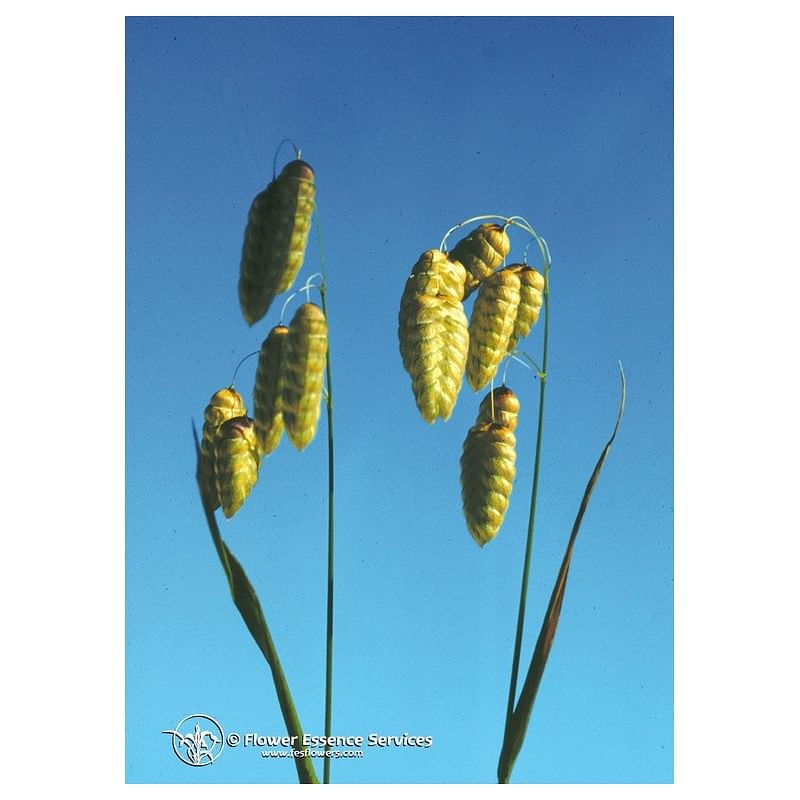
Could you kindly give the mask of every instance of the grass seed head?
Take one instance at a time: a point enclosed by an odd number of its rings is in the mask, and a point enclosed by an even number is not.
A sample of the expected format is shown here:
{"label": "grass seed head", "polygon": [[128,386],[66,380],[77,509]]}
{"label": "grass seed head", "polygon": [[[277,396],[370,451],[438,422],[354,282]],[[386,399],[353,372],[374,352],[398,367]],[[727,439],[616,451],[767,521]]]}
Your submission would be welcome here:
{"label": "grass seed head", "polygon": [[509,351],[509,345],[513,333],[519,305],[521,284],[519,275],[515,271],[501,270],[494,273],[482,281],[473,309],[469,327],[469,346],[466,370],[468,380],[473,389],[478,390],[486,386],[496,373],[500,364]]}
{"label": "grass seed head", "polygon": [[290,324],[282,350],[280,381],[282,417],[288,437],[297,450],[303,450],[314,438],[320,413],[320,407],[328,347],[328,331],[326,319],[321,309],[316,304],[306,303],[298,308]]}
{"label": "grass seed head", "polygon": [[461,478],[463,509],[468,529],[474,540],[482,547],[496,536],[506,513],[515,476],[516,442],[513,431],[499,422],[479,422],[470,429],[464,443],[461,461]]}
{"label": "grass seed head", "polygon": [[284,426],[281,408],[281,396],[280,381],[282,353],[288,332],[288,327],[278,325],[271,330],[261,347],[255,381],[254,394],[254,421],[261,455],[271,454],[277,447],[283,434]]}
{"label": "grass seed head", "polygon": [[253,420],[245,416],[241,416],[226,420],[218,429],[215,440],[215,462],[217,490],[225,517],[230,518],[240,509],[257,480],[260,463],[259,449]]}
{"label": "grass seed head", "polygon": [[314,173],[309,165],[298,159],[286,165],[281,173],[254,200],[251,206],[245,231],[240,268],[239,291],[240,303],[245,319],[251,326],[266,314],[275,296],[287,290],[292,284],[303,262],[315,199]]}
{"label": "grass seed head", "polygon": [[432,423],[438,418],[449,419],[461,387],[467,354],[469,337],[467,320],[461,302],[466,274],[463,266],[438,250],[429,250],[421,255],[406,283],[401,302],[398,331],[401,354],[404,366],[412,380],[412,388],[419,411],[426,422]]}
{"label": "grass seed head", "polygon": [[219,508],[220,502],[216,486],[215,467],[215,454],[214,445],[216,434],[221,424],[229,419],[246,415],[246,409],[243,398],[231,387],[220,389],[212,396],[204,413],[204,421],[201,448],[201,481],[205,492],[209,500],[212,509]]}
{"label": "grass seed head", "polygon": [[458,242],[450,253],[450,257],[461,262],[467,271],[467,280],[465,288],[464,299],[472,292],[484,278],[488,277],[503,261],[510,251],[511,246],[509,238],[504,227],[496,224],[488,223],[479,226]]}
{"label": "grass seed head", "polygon": [[526,337],[538,319],[543,302],[544,278],[542,274],[527,265],[519,264],[507,266],[508,271],[516,272],[520,279],[520,301],[515,322],[514,329],[509,345],[508,352],[512,352],[519,340]]}

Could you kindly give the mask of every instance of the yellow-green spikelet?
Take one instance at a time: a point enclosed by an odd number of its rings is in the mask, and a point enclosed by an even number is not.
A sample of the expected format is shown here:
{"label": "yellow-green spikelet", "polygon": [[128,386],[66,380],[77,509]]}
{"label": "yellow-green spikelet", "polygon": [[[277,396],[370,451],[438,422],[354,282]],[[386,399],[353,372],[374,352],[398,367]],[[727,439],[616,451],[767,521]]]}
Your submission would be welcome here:
{"label": "yellow-green spikelet", "polygon": [[316,304],[306,303],[299,307],[290,324],[282,352],[280,385],[282,414],[286,432],[293,445],[300,451],[314,439],[319,416],[328,347],[328,331],[326,319],[321,309]]}
{"label": "yellow-green spikelet", "polygon": [[214,441],[218,430],[221,424],[227,420],[246,415],[246,408],[242,396],[231,387],[220,389],[212,396],[204,413],[203,435],[201,445],[201,481],[213,511],[220,506],[220,501],[216,486]]}
{"label": "yellow-green spikelet", "polygon": [[253,420],[245,415],[227,420],[219,427],[215,440],[215,459],[216,483],[220,501],[225,517],[230,518],[240,509],[258,478],[260,459],[257,439]]}
{"label": "yellow-green spikelet", "polygon": [[465,285],[464,298],[468,297],[484,278],[488,277],[503,261],[510,251],[511,245],[504,226],[488,223],[479,226],[458,242],[450,252],[450,257],[462,263],[467,271],[467,280]]}
{"label": "yellow-green spikelet", "polygon": [[249,211],[240,266],[239,293],[240,303],[245,320],[252,325],[266,314],[275,296],[287,290],[292,284],[303,262],[315,199],[314,171],[307,163],[298,159],[286,165],[281,173],[254,200]]}
{"label": "yellow-green spikelet", "polygon": [[266,455],[271,453],[277,448],[284,430],[283,418],[281,408],[280,373],[283,349],[289,329],[281,324],[271,330],[261,347],[255,381],[254,394],[254,421],[261,454]]}
{"label": "yellow-green spikelet", "polygon": [[509,344],[513,333],[520,300],[520,277],[515,271],[501,270],[487,277],[481,284],[473,309],[469,325],[469,348],[466,369],[467,378],[473,389],[478,390],[484,387],[494,376],[501,362],[508,352]]}
{"label": "yellow-green spikelet", "polygon": [[417,406],[425,422],[432,423],[438,418],[449,419],[461,387],[468,348],[468,325],[461,301],[466,274],[464,267],[439,250],[428,250],[421,255],[407,280],[401,301],[398,330],[400,350],[404,366],[410,376]]}
{"label": "yellow-green spikelet", "polygon": [[482,547],[496,536],[506,513],[515,476],[516,441],[514,432],[500,422],[478,422],[469,431],[464,444],[461,460],[461,477],[463,508],[468,529],[475,541]]}
{"label": "yellow-green spikelet", "polygon": [[517,426],[520,404],[518,399],[511,389],[502,385],[486,395],[480,403],[476,424],[492,422],[497,422],[514,432]]}
{"label": "yellow-green spikelet", "polygon": [[512,352],[519,340],[527,336],[533,326],[538,320],[543,301],[544,279],[543,275],[531,267],[521,264],[507,266],[507,270],[516,272],[520,279],[520,300],[513,332],[509,343],[508,352]]}

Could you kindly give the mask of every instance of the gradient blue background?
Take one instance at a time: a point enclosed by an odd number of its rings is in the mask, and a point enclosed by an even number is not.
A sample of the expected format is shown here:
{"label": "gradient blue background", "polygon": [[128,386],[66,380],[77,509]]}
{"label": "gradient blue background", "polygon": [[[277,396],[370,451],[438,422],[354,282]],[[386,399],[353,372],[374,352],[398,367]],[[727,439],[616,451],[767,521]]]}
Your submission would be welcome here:
{"label": "gradient blue background", "polygon": [[[196,496],[190,423],[277,321],[280,302],[251,330],[240,316],[236,287],[242,234],[250,201],[271,177],[275,146],[291,135],[317,173],[318,205],[327,260],[337,456],[337,568],[334,734],[433,735],[432,749],[366,749],[365,759],[333,762],[333,782],[493,782],[501,738],[527,518],[538,388],[530,372],[512,364],[507,381],[523,402],[518,442],[518,473],[508,515],[497,539],[481,551],[468,536],[461,512],[458,458],[480,398],[465,384],[450,422],[427,426],[417,412],[396,344],[397,311],[406,275],[418,256],[458,221],[480,213],[523,214],[548,241],[553,255],[551,349],[540,500],[523,661],[526,666],[585,483],[612,425],[618,401],[617,359],[625,365],[630,392],[624,425],[592,500],[576,550],[561,622],[514,782],[671,782],[673,775],[672,318],[672,22],[670,18],[134,19],[127,20],[127,341],[127,675],[127,780],[131,782],[295,782],[292,761],[262,760],[256,750],[230,749],[211,767],[193,770],[176,761],[162,732],[193,711],[214,715],[228,731],[285,732],[268,669],[234,608]],[[323,732],[326,447],[324,415],[315,441],[300,454],[286,442],[263,464],[259,482],[242,511],[220,527],[259,593],[305,728]],[[249,402],[256,363],[250,359],[236,381]],[[313,232],[301,278],[320,269]],[[524,345],[538,360],[541,349],[540,325]],[[520,256],[525,237],[512,232],[512,257]]]}

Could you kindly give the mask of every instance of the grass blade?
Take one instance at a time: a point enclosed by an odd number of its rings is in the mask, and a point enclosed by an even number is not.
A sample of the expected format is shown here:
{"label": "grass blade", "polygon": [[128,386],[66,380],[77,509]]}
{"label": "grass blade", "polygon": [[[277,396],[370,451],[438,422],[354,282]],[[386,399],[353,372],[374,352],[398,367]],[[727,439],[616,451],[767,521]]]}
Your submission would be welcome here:
{"label": "grass blade", "polygon": [[[239,611],[249,631],[270,667],[281,711],[289,734],[298,737],[298,743],[302,742],[303,732],[288,684],[258,598],[243,568],[222,539],[214,514],[205,495],[200,478],[200,451],[197,431],[192,425],[197,455],[198,471],[197,475],[203,507],[210,533],[228,582],[234,604]],[[299,783],[319,783],[310,757],[294,757]]]}
{"label": "grass blade", "polygon": [[575,542],[592,493],[620,425],[624,411],[626,395],[626,384],[624,372],[620,364],[621,388],[621,397],[619,410],[614,429],[599,458],[587,485],[575,520],[560,569],[548,606],[518,703],[506,728],[498,765],[498,783],[508,783],[516,760],[524,741],[536,696],[553,642],[559,619]]}

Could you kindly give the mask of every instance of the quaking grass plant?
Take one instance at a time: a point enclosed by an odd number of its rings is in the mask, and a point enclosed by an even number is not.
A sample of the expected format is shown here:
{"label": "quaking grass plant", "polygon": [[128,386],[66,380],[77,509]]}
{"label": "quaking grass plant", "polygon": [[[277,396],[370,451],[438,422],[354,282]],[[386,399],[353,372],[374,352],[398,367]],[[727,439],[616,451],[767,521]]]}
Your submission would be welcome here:
{"label": "quaking grass plant", "polygon": [[[254,420],[247,416],[245,401],[232,385],[215,392],[205,412],[202,445],[194,431],[197,459],[197,481],[208,527],[237,609],[270,668],[287,732],[303,742],[303,731],[282,665],[257,595],[244,570],[221,536],[214,510],[220,507],[228,520],[237,513],[254,489],[262,463],[279,447],[283,432],[298,450],[304,449],[315,436],[324,389],[327,414],[328,476],[325,697],[324,719],[325,737],[331,736],[332,704],[334,566],[334,503],[333,396],[328,338],[327,287],[324,253],[318,219],[316,226],[321,272],[311,276],[283,305],[280,322],[270,330],[259,351],[244,357],[235,370],[250,356],[259,355],[254,395]],[[300,158],[300,150],[287,138],[278,146],[273,167],[273,180],[252,202],[244,235],[238,290],[243,317],[250,327],[266,316],[276,296],[291,288],[303,264],[315,203],[315,178],[313,169]],[[319,783],[312,759],[298,746],[294,761],[300,783]],[[278,152],[286,141],[293,145],[296,157],[275,177]],[[303,291],[307,301],[299,306],[288,327],[281,320],[289,303]],[[318,277],[321,307],[311,302],[309,293]],[[324,758],[323,783],[330,783],[330,758]]]}
{"label": "quaking grass plant", "polygon": [[[540,385],[529,515],[505,722],[497,773],[498,783],[508,783],[526,734],[535,700],[557,629],[574,546],[589,500],[622,420],[627,384],[620,364],[621,396],[616,424],[588,482],[567,546],[521,692],[517,692],[538,495],[548,362],[551,258],[547,244],[522,216],[479,215],[449,228],[438,249],[425,251],[413,268],[403,293],[399,317],[400,350],[422,418],[429,423],[450,418],[465,372],[470,386],[477,391],[490,384],[490,391],[481,401],[475,425],[468,431],[461,460],[462,505],[469,533],[481,548],[497,537],[508,507],[515,476],[519,398],[504,384],[495,390],[493,380],[505,359],[520,361],[533,369]],[[543,312],[541,367],[518,346],[538,320]],[[505,266],[511,250],[509,228],[518,228],[530,236],[521,262]],[[447,240],[456,230],[476,222],[482,223],[448,251]],[[527,251],[535,242],[542,257],[541,272],[527,265]],[[462,302],[477,289],[477,294],[464,337],[466,314]]]}

